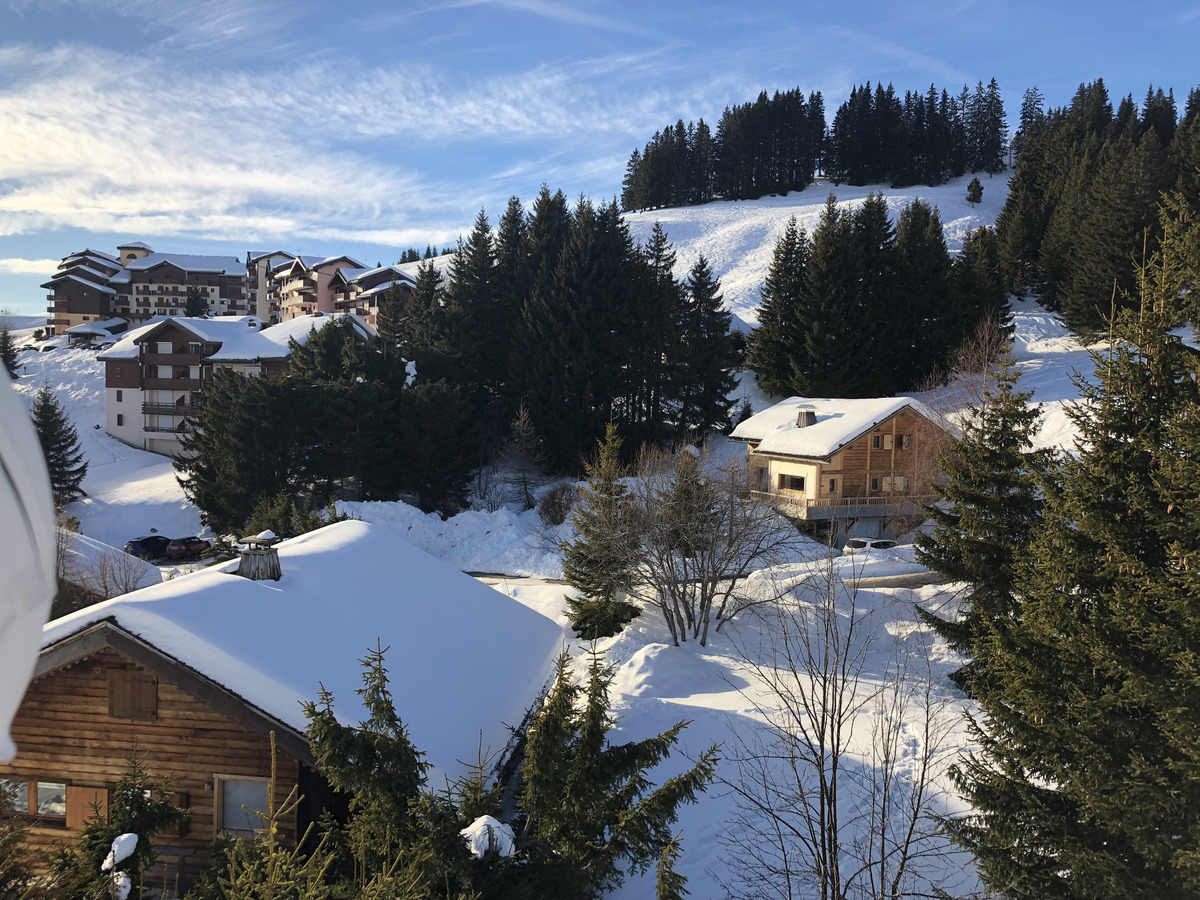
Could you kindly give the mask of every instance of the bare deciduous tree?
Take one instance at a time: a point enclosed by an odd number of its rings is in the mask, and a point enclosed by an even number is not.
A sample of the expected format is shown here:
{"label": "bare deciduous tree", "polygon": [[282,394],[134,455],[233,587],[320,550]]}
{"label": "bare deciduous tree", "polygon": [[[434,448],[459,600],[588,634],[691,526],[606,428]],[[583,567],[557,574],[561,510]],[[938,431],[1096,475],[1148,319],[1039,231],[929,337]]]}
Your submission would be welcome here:
{"label": "bare deciduous tree", "polygon": [[793,581],[781,602],[757,610],[756,629],[744,629],[736,642],[756,682],[745,691],[766,725],[753,734],[735,737],[731,751],[737,774],[723,779],[736,797],[737,814],[724,839],[733,876],[726,888],[737,899],[811,897],[827,900],[886,900],[936,896],[952,866],[946,861],[955,851],[937,825],[942,777],[949,754],[947,737],[959,720],[929,673],[929,636],[913,623],[905,650],[885,632],[885,617],[865,603],[852,582],[842,582],[831,557],[823,570]]}
{"label": "bare deciduous tree", "polygon": [[661,611],[676,646],[692,638],[705,646],[711,621],[718,632],[738,611],[765,598],[744,589],[751,573],[784,560],[802,540],[792,525],[767,505],[749,498],[748,473],[744,460],[706,466],[689,450],[669,458],[660,453],[644,454],[638,465],[638,477],[632,482],[629,499],[636,522],[636,545],[629,548],[637,560],[635,596]]}

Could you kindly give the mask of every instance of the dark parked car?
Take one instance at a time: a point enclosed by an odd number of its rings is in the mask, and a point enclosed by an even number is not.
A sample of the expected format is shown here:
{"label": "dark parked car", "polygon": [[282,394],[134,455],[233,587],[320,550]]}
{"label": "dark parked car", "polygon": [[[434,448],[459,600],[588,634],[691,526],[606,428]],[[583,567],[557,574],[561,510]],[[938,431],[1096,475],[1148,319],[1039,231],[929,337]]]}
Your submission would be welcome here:
{"label": "dark parked car", "polygon": [[159,535],[151,535],[136,538],[126,543],[124,547],[124,552],[146,560],[152,560],[163,556],[168,546],[171,542],[169,538]]}
{"label": "dark parked car", "polygon": [[211,547],[211,542],[194,536],[172,539],[167,546],[164,555],[169,559],[199,557],[203,552]]}

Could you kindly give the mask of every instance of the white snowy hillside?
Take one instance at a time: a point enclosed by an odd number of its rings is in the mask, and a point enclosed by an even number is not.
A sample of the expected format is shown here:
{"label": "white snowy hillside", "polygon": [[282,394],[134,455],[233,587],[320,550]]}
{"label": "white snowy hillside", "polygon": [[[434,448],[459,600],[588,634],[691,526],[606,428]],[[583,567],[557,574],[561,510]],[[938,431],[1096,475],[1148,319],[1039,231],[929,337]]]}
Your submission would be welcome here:
{"label": "white snowy hillside", "polygon": [[82,534],[118,548],[132,538],[152,533],[152,529],[171,538],[204,533],[198,509],[187,501],[168,458],[128,446],[105,433],[104,369],[94,350],[58,348],[42,353],[28,345],[19,351],[20,375],[14,386],[30,411],[39,388],[48,384],[75,427],[89,468],[82,486],[88,496],[70,505],[67,512],[80,520]]}
{"label": "white snowy hillside", "polygon": [[811,234],[816,228],[829,193],[834,193],[841,208],[858,206],[870,193],[884,193],[894,222],[902,208],[915,199],[921,199],[939,210],[948,248],[953,256],[961,247],[965,235],[981,226],[993,225],[1008,195],[1008,174],[980,178],[984,186],[982,202],[973,206],[966,201],[966,187],[973,176],[969,175],[937,187],[920,186],[898,189],[880,185],[856,187],[820,179],[803,191],[746,201],[717,201],[697,206],[659,209],[624,214],[635,241],[646,243],[656,221],[661,224],[677,255],[676,276],[683,279],[702,254],[720,282],[727,306],[743,323],[756,324],[760,293],[776,243],[791,216]]}

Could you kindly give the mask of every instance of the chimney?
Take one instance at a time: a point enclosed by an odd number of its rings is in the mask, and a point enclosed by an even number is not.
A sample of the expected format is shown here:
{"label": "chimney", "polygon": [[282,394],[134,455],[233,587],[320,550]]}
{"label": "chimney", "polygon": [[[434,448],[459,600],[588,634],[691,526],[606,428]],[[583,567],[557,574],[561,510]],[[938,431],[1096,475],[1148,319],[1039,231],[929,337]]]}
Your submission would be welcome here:
{"label": "chimney", "polygon": [[242,542],[247,546],[241,551],[238,567],[235,574],[251,580],[280,580],[282,576],[281,567],[277,551],[274,545],[279,541],[272,531],[267,530],[254,537],[245,538]]}
{"label": "chimney", "polygon": [[805,404],[799,407],[796,425],[799,428],[804,428],[816,424],[816,413],[814,408],[810,404]]}

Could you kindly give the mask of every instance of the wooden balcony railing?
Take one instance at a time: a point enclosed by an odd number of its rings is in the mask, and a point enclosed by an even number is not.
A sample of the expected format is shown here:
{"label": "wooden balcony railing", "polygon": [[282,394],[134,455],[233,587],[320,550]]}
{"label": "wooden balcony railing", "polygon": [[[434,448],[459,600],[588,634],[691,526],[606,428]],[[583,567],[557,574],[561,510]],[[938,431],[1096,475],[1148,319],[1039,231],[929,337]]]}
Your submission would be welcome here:
{"label": "wooden balcony railing", "polygon": [[200,366],[203,360],[201,354],[181,353],[174,353],[166,354],[154,352],[143,352],[140,360],[143,364],[152,365],[187,366]]}
{"label": "wooden balcony railing", "polygon": [[146,402],[142,404],[142,410],[143,414],[176,416],[185,416],[194,414],[198,410],[196,406],[188,404],[181,405],[172,403],[158,402]]}
{"label": "wooden balcony railing", "polygon": [[197,391],[201,389],[202,383],[200,379],[182,378],[145,378],[141,387],[146,390]]}

